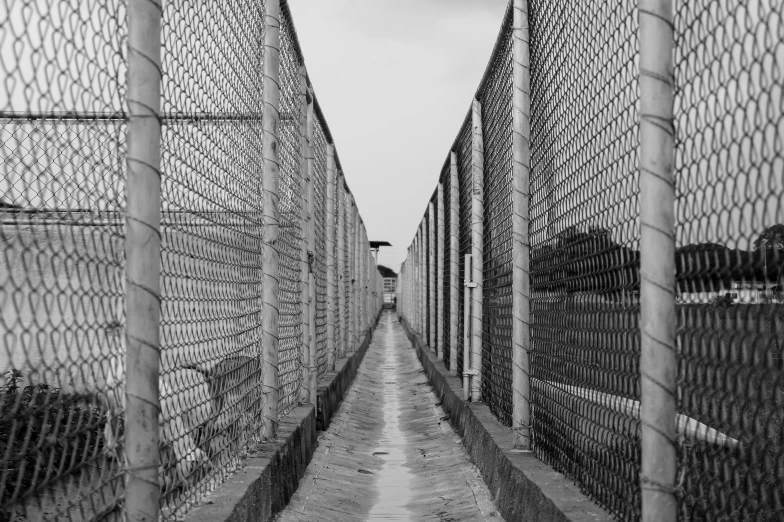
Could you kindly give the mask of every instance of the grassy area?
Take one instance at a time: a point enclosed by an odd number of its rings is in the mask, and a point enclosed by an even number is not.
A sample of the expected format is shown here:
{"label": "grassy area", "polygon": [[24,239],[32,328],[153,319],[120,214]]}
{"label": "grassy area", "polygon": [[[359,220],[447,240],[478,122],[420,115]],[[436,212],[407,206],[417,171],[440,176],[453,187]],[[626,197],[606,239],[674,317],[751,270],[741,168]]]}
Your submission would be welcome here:
{"label": "grassy area", "polygon": [[0,507],[4,508],[26,497],[43,492],[55,481],[66,475],[77,473],[85,466],[100,458],[103,447],[103,431],[105,410],[97,396],[88,394],[62,393],[58,390],[44,385],[35,385],[20,390],[11,385],[0,393],[0,450],[2,454],[2,475],[0,479]]}

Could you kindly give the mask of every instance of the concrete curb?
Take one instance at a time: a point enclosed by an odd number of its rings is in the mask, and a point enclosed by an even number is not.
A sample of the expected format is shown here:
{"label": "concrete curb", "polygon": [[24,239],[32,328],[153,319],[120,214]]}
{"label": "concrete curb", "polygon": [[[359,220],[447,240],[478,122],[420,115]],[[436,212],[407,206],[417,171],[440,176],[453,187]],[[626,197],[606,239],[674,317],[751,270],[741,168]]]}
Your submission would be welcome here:
{"label": "concrete curb", "polygon": [[337,362],[335,371],[326,373],[318,387],[318,416],[315,407],[310,404],[297,407],[281,420],[278,430],[278,438],[264,443],[244,461],[243,468],[229,478],[201,504],[193,508],[187,515],[187,520],[197,522],[267,522],[285,507],[298,487],[299,482],[312,458],[317,446],[317,430],[326,429],[351,383],[372,339],[372,334],[381,316],[380,311],[372,327],[368,330],[362,343],[355,353]]}
{"label": "concrete curb", "polygon": [[443,362],[438,360],[435,354],[420,337],[412,332],[402,317],[401,322],[423,366],[429,382],[443,402],[443,407],[456,431],[463,437],[463,442],[473,462],[479,469],[494,498],[497,508],[506,521],[533,520],[545,522],[610,522],[612,517],[580,491],[574,483],[529,453],[513,452],[511,430],[498,422],[484,403],[463,402],[462,397],[462,382],[458,377],[450,375]]}

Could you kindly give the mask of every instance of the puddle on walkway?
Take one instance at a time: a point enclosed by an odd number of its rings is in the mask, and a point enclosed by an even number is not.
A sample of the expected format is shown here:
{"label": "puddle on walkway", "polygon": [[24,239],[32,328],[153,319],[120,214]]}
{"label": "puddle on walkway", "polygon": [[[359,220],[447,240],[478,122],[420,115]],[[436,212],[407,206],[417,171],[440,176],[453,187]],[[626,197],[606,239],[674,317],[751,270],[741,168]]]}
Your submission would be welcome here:
{"label": "puddle on walkway", "polygon": [[400,420],[401,410],[399,396],[402,388],[397,381],[395,358],[396,351],[391,327],[385,330],[384,346],[383,383],[384,437],[379,446],[373,450],[373,455],[384,462],[382,468],[377,472],[376,483],[378,498],[368,515],[368,521],[404,521],[413,520],[414,514],[405,507],[412,498],[412,485],[414,476],[406,466],[406,457],[403,450],[407,445],[406,437],[400,428]]}

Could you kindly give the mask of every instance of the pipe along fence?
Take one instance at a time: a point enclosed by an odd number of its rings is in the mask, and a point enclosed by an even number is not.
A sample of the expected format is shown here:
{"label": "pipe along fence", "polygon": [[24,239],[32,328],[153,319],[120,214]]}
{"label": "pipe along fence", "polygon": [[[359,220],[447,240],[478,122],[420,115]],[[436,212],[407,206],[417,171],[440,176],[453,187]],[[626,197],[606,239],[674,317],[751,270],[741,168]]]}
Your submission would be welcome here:
{"label": "pipe along fence", "polygon": [[527,450],[568,477],[618,520],[784,520],[784,115],[784,16],[780,3],[703,0],[616,2],[576,0],[512,0],[481,84],[440,173],[437,186],[401,269],[398,312],[463,382],[465,400],[485,402],[521,450]]}
{"label": "pipe along fence", "polygon": [[146,0],[32,3],[5,0],[0,16],[0,156],[1,162],[0,368],[6,379],[0,393],[0,520],[178,519],[239,466],[256,444],[275,437],[278,421],[299,404],[315,404],[317,379],[360,345],[382,305],[382,280],[375,267],[361,217],[345,179],[330,131],[311,87],[286,1],[205,1],[192,5]]}

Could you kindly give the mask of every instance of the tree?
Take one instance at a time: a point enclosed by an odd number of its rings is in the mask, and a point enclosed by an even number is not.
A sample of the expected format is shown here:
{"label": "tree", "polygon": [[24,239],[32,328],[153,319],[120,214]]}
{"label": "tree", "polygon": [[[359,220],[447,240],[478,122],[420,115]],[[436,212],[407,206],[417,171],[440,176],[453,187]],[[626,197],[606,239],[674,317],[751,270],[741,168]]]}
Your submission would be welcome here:
{"label": "tree", "polygon": [[766,281],[775,278],[776,281],[780,281],[782,273],[784,269],[784,224],[776,224],[765,229],[753,243],[754,250],[752,255],[756,265],[761,264],[763,276]]}
{"label": "tree", "polygon": [[553,242],[533,249],[531,264],[531,282],[533,291],[542,291],[563,293],[569,295],[580,293],[598,294],[612,299],[621,298],[626,293],[632,292],[639,287],[639,252],[614,242],[610,230],[593,226],[584,231],[573,225],[560,232]]}
{"label": "tree", "polygon": [[784,224],[776,224],[764,230],[757,239],[753,243],[754,250],[757,251],[762,249],[767,250],[784,250]]}

